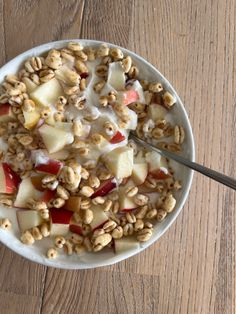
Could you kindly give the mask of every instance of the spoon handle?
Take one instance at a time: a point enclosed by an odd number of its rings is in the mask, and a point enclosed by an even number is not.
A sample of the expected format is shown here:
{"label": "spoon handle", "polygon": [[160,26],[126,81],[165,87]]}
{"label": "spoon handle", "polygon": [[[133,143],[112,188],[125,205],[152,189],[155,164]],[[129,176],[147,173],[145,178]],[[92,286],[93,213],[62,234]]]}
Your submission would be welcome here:
{"label": "spoon handle", "polygon": [[138,143],[145,147],[153,150],[157,152],[164,157],[171,159],[196,171],[206,176],[227,186],[235,190],[236,190],[236,180],[230,177],[211,169],[197,163],[191,161],[186,158],[171,152],[158,148],[153,145],[146,142],[140,138],[133,134],[130,134],[130,137]]}

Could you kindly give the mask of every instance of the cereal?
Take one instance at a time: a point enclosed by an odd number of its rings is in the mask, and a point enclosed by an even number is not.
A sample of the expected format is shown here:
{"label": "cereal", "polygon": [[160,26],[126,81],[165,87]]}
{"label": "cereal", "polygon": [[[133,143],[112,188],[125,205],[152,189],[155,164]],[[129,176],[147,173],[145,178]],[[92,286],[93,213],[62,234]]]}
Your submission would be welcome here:
{"label": "cereal", "polygon": [[[122,49],[103,44],[93,47],[83,47],[79,41],[68,43],[67,47],[49,50],[43,57],[36,55],[25,60],[21,69],[14,75],[7,75],[1,85],[0,106],[7,106],[10,111],[9,120],[0,122],[0,137],[7,149],[0,149],[0,161],[9,163],[11,170],[17,172],[21,180],[31,180],[36,189],[43,195],[41,200],[28,198],[27,204],[28,212],[35,211],[42,223],[37,226],[33,225],[22,233],[20,238],[22,243],[29,245],[46,237],[52,237],[50,230],[52,222],[51,215],[67,211],[71,223],[76,224],[83,235],[69,232],[52,238],[54,247],[49,248],[46,254],[49,259],[56,258],[60,249],[60,254],[72,255],[74,252],[79,255],[85,252],[100,252],[104,247],[111,248],[114,240],[131,236],[139,242],[148,241],[152,236],[154,223],[162,222],[176,207],[175,192],[182,188],[182,183],[176,178],[170,162],[166,160],[166,176],[150,171],[151,161],[147,162],[147,151],[141,148],[133,141],[127,139],[131,130],[148,142],[176,153],[180,152],[185,139],[185,131],[183,127],[167,117],[166,112],[170,113],[177,99],[160,82],[143,79],[143,73],[128,54],[124,54]],[[14,204],[18,191],[9,195],[3,194],[0,198],[0,203],[11,208]],[[114,69],[112,62],[120,64],[122,88],[118,86],[119,80],[111,83]],[[11,222],[6,218],[0,218],[0,227],[6,230],[11,229]],[[144,164],[141,173],[138,166],[125,173],[131,156],[135,165]],[[97,218],[96,211],[101,211],[102,223],[99,229],[93,229]],[[50,90],[54,83],[58,85],[55,91],[55,98],[51,101]],[[45,92],[38,100],[37,89],[46,87]],[[127,148],[133,153],[127,158],[122,155]],[[150,193],[159,193],[156,201],[151,203],[152,198]],[[118,149],[117,154],[109,155],[113,149]],[[44,133],[49,125],[52,132]],[[121,169],[124,168],[124,175],[118,175]],[[160,110],[160,115],[155,113],[155,109]],[[159,105],[154,109],[153,104]]]}

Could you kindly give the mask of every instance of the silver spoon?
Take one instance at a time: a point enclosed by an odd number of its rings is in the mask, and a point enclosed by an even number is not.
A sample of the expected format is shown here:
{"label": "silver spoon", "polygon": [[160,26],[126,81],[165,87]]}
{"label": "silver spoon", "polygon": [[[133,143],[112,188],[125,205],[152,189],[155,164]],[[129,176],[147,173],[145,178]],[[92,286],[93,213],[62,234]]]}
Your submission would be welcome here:
{"label": "silver spoon", "polygon": [[145,147],[153,150],[157,152],[164,157],[171,159],[196,171],[201,173],[206,176],[227,186],[235,190],[236,190],[236,180],[230,177],[213,170],[199,164],[191,161],[186,158],[176,154],[163,149],[158,148],[153,145],[146,142],[132,133],[130,133],[130,138],[131,138],[138,143]]}

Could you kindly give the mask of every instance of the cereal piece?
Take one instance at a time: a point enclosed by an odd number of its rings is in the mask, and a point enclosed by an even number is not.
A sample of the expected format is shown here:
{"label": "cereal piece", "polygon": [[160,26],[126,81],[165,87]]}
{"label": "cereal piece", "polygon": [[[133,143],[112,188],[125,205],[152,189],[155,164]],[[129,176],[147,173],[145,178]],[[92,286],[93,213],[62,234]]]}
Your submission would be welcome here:
{"label": "cereal piece", "polygon": [[56,236],[54,242],[55,246],[58,248],[63,248],[64,245],[66,241],[64,237],[62,236]]}
{"label": "cereal piece", "polygon": [[100,93],[104,86],[105,86],[106,82],[105,80],[100,80],[102,81],[98,81],[98,82],[94,84],[93,89],[96,93]]}
{"label": "cereal piece", "polygon": [[73,233],[70,238],[70,241],[74,244],[76,244],[81,245],[83,242],[83,236],[82,236],[78,234]]}
{"label": "cereal piece", "polygon": [[152,230],[148,228],[143,228],[145,229],[140,230],[137,235],[137,240],[140,242],[145,242],[149,240],[151,238],[152,234]]}
{"label": "cereal piece", "polygon": [[176,100],[173,95],[172,96],[169,92],[165,92],[163,95],[163,99],[164,105],[168,108],[172,107],[175,104]]}
{"label": "cereal piece", "polygon": [[70,194],[62,185],[58,185],[56,191],[57,191],[57,195],[61,198],[65,200],[68,200],[70,195]]}
{"label": "cereal piece", "polygon": [[95,59],[95,50],[91,47],[86,47],[85,46],[84,51],[87,55],[88,57],[88,61],[94,61]]}
{"label": "cereal piece", "polygon": [[103,78],[107,76],[108,71],[108,67],[105,65],[98,65],[96,68],[96,75],[99,77]]}
{"label": "cereal piece", "polygon": [[151,229],[152,231],[153,227],[153,224],[148,221],[147,221],[144,223],[144,227],[147,228]]}
{"label": "cereal piece", "polygon": [[174,183],[173,188],[177,191],[182,188],[181,182],[178,180],[177,179]]}
{"label": "cereal piece", "polygon": [[109,179],[113,176],[112,175],[110,172],[103,170],[99,173],[98,178],[102,181],[104,181]]}
{"label": "cereal piece", "polygon": [[144,206],[140,208],[136,214],[136,219],[144,219],[148,210],[148,206]]}
{"label": "cereal piece", "polygon": [[112,212],[115,214],[118,213],[118,212],[120,208],[119,201],[115,201],[113,204]]}
{"label": "cereal piece", "polygon": [[60,208],[64,206],[65,204],[65,200],[64,199],[57,197],[59,198],[54,199],[53,202],[53,206],[56,208]]}
{"label": "cereal piece", "polygon": [[39,73],[39,79],[41,83],[45,83],[54,78],[55,76],[55,74],[53,70],[51,69],[44,69],[46,70],[41,70]]}
{"label": "cereal piece", "polygon": [[137,219],[135,223],[134,224],[134,230],[137,231],[142,230],[144,227],[144,223],[142,219]]}
{"label": "cereal piece", "polygon": [[68,255],[72,255],[73,253],[73,243],[72,243],[68,240],[66,240],[63,246],[64,252]]}
{"label": "cereal piece", "polygon": [[159,222],[163,221],[166,216],[167,216],[167,212],[166,211],[162,209],[158,209],[156,218],[158,222]]}
{"label": "cereal piece", "polygon": [[109,47],[105,44],[101,44],[97,51],[96,50],[96,54],[97,58],[101,57],[105,57],[109,55]]}
{"label": "cereal piece", "polygon": [[110,211],[110,209],[111,209],[113,204],[112,200],[106,200],[103,207],[103,211],[106,212]]}
{"label": "cereal piece", "polygon": [[87,83],[86,79],[84,78],[83,77],[80,81],[79,88],[80,86],[80,91],[84,91],[86,89]]}
{"label": "cereal piece", "polygon": [[78,42],[70,42],[67,47],[68,49],[74,52],[76,51],[80,51],[84,49],[83,48],[82,44],[81,44]]}
{"label": "cereal piece", "polygon": [[136,205],[141,206],[146,205],[148,202],[148,198],[149,200],[148,196],[141,194],[136,194],[134,198],[134,201]]}
{"label": "cereal piece", "polygon": [[154,83],[150,83],[148,87],[150,89],[148,90],[154,93],[158,93],[162,91],[163,89],[163,87],[161,83],[155,82]]}
{"label": "cereal piece", "polygon": [[176,199],[172,196],[174,195],[168,194],[170,195],[167,195],[163,203],[163,209],[168,213],[172,212],[176,204]]}
{"label": "cereal piece", "polygon": [[83,199],[85,200],[81,200],[80,207],[81,209],[86,210],[84,209],[89,209],[91,206],[91,200],[89,199]]}
{"label": "cereal piece", "polygon": [[99,103],[102,107],[106,107],[108,104],[108,97],[106,96],[100,96],[99,99]]}
{"label": "cereal piece", "polygon": [[130,71],[132,64],[132,60],[130,56],[125,57],[122,61],[122,65],[125,73],[128,73]]}
{"label": "cereal piece", "polygon": [[21,235],[20,239],[22,243],[27,245],[31,245],[35,242],[34,238],[30,232],[31,231],[26,231]]}
{"label": "cereal piece", "polygon": [[50,230],[48,224],[44,223],[40,226],[40,231],[43,237],[48,237],[50,234]]}
{"label": "cereal piece", "polygon": [[76,94],[80,91],[80,89],[78,85],[73,85],[75,86],[64,86],[64,91],[66,95],[70,96]]}
{"label": "cereal piece", "polygon": [[101,249],[106,246],[111,242],[112,238],[112,237],[109,233],[105,233],[105,234],[100,235],[95,238],[93,245],[94,245],[94,249],[96,249],[96,247],[101,246]]}
{"label": "cereal piece", "polygon": [[83,222],[86,224],[90,224],[93,220],[93,211],[89,209],[85,209],[87,210],[83,210],[82,214],[83,218]]}
{"label": "cereal piece", "polygon": [[91,175],[88,180],[89,180],[89,185],[93,188],[97,189],[100,185],[100,181],[98,177],[94,175]]}
{"label": "cereal piece", "polygon": [[2,218],[4,219],[0,219],[0,228],[6,230],[10,230],[12,226],[12,225],[11,221],[7,218]]}
{"label": "cereal piece", "polygon": [[84,51],[80,50],[79,51],[75,51],[75,55],[77,59],[78,61],[78,59],[84,62],[86,62],[88,60],[88,56],[87,55]]}
{"label": "cereal piece", "polygon": [[31,233],[34,239],[36,240],[40,240],[44,237],[43,236],[39,228],[38,227],[34,227],[31,229]]}
{"label": "cereal piece", "polygon": [[123,228],[120,226],[118,226],[114,229],[113,229],[111,234],[112,238],[117,239],[119,239],[123,237]]}
{"label": "cereal piece", "polygon": [[98,196],[92,199],[92,203],[96,205],[99,204],[104,204],[105,202],[105,198],[101,197],[102,196]]}
{"label": "cereal piece", "polygon": [[92,144],[97,145],[101,144],[104,139],[104,138],[101,134],[97,133],[95,133],[91,135],[90,139]]}
{"label": "cereal piece", "polygon": [[115,221],[109,220],[111,221],[106,222],[103,226],[103,228],[106,233],[110,233],[112,230],[116,228],[117,224]]}
{"label": "cereal piece", "polygon": [[40,212],[41,217],[46,220],[50,219],[49,218],[49,210],[47,209],[41,209]]}
{"label": "cereal piece", "polygon": [[160,139],[160,138],[164,137],[164,133],[163,129],[156,127],[152,130],[152,131],[151,133],[153,138],[156,139]]}
{"label": "cereal piece", "polygon": [[136,79],[138,77],[139,71],[137,67],[135,66],[131,66],[131,67],[128,73],[129,78]]}
{"label": "cereal piece", "polygon": [[125,191],[128,197],[134,197],[138,192],[138,187],[132,186],[130,187],[128,187]]}
{"label": "cereal piece", "polygon": [[23,145],[24,146],[30,145],[33,141],[33,137],[29,135],[24,135],[19,138],[19,143]]}
{"label": "cereal piece", "polygon": [[89,237],[85,237],[84,240],[84,242],[83,243],[87,251],[90,252],[92,251],[92,245],[90,240]]}
{"label": "cereal piece", "polygon": [[136,218],[135,215],[131,212],[127,212],[126,214],[126,218],[128,222],[128,223],[132,223],[132,224],[136,222]]}
{"label": "cereal piece", "polygon": [[124,225],[123,228],[123,232],[124,236],[132,235],[134,231],[134,228],[132,223],[128,223]]}
{"label": "cereal piece", "polygon": [[55,248],[52,248],[48,249],[47,253],[47,257],[50,259],[54,259],[57,258],[58,254],[57,250]]}
{"label": "cereal piece", "polygon": [[184,141],[185,135],[184,128],[181,126],[176,125],[174,129],[174,140],[176,144],[182,144]]}
{"label": "cereal piece", "polygon": [[146,215],[146,218],[149,219],[154,219],[157,215],[157,209],[152,209],[148,211]]}
{"label": "cereal piece", "polygon": [[122,51],[120,50],[122,49],[116,48],[111,48],[110,51],[110,56],[116,61],[123,59],[124,56]]}
{"label": "cereal piece", "polygon": [[80,194],[86,196],[86,197],[90,197],[94,192],[94,190],[89,186],[85,186],[81,188],[83,189],[80,190]]}
{"label": "cereal piece", "polygon": [[75,67],[77,71],[81,74],[82,73],[88,73],[88,69],[84,62],[78,59],[75,61]]}
{"label": "cereal piece", "polygon": [[79,255],[84,252],[86,251],[86,249],[84,245],[75,245],[74,250],[75,253]]}

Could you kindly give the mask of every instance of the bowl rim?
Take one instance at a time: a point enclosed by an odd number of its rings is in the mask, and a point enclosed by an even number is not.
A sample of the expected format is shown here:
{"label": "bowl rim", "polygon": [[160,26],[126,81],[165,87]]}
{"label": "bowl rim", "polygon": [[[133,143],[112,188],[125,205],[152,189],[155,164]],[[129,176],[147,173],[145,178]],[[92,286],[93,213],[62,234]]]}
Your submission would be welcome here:
{"label": "bowl rim", "polygon": [[[171,219],[167,225],[162,228],[161,232],[151,238],[146,245],[141,246],[138,250],[126,252],[120,255],[116,255],[116,257],[113,261],[106,260],[83,265],[78,265],[62,263],[56,263],[56,260],[42,259],[36,256],[26,255],[22,252],[21,247],[13,246],[8,241],[4,242],[0,236],[0,241],[7,247],[16,253],[33,262],[50,267],[70,270],[81,269],[89,269],[107,266],[115,264],[121,261],[140,253],[159,239],[171,226],[173,224],[180,213],[188,197],[193,177],[193,170],[188,169],[188,172],[186,176],[186,185],[185,190],[174,211]],[[141,56],[130,50],[115,44],[109,42],[90,39],[80,39],[77,38],[73,39],[68,39],[49,42],[34,47],[21,53],[3,65],[0,69],[0,73],[6,70],[9,66],[20,58],[26,57],[37,53],[38,50],[44,49],[53,49],[70,42],[76,42],[85,43],[89,45],[95,45],[106,44],[114,48],[119,48],[125,53],[138,59],[146,66],[150,68],[164,81],[166,85],[174,94],[178,103],[181,107],[187,128],[187,131],[189,139],[189,157],[191,161],[195,161],[195,147],[192,129],[189,118],[183,103],[178,94],[169,81],[159,70]]]}

